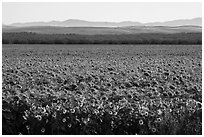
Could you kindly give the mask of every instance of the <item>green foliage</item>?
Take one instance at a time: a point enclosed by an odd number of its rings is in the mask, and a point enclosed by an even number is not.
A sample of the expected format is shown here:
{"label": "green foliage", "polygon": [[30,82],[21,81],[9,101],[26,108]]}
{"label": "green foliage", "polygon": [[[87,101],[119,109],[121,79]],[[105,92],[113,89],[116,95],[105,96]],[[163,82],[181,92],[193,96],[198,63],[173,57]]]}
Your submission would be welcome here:
{"label": "green foliage", "polygon": [[33,33],[21,32],[19,33],[3,33],[2,38],[2,43],[5,44],[202,44],[202,34],[200,33],[181,33],[169,34],[151,33],[131,34],[111,35],[88,35],[68,34],[41,34]]}

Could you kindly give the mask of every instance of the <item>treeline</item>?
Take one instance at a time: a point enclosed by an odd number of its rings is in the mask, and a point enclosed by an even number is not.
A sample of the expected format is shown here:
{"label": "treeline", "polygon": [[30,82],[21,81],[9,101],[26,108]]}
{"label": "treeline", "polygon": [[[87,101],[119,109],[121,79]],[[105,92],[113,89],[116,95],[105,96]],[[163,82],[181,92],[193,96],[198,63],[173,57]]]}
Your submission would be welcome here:
{"label": "treeline", "polygon": [[132,34],[112,35],[88,35],[68,34],[42,34],[25,32],[22,32],[18,33],[3,33],[2,36],[2,43],[5,44],[202,44],[202,33],[182,33],[170,34],[152,33]]}

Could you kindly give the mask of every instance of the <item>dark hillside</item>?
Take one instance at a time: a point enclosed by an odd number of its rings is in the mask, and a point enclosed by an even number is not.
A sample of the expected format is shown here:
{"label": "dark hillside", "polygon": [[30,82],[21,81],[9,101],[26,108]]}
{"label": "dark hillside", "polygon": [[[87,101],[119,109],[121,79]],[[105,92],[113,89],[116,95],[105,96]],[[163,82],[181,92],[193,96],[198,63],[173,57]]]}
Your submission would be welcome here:
{"label": "dark hillside", "polygon": [[177,33],[173,34],[155,33],[151,33],[131,34],[109,35],[89,35],[69,34],[41,34],[35,33],[21,32],[19,33],[3,33],[2,36],[2,43],[5,44],[202,44],[202,33]]}

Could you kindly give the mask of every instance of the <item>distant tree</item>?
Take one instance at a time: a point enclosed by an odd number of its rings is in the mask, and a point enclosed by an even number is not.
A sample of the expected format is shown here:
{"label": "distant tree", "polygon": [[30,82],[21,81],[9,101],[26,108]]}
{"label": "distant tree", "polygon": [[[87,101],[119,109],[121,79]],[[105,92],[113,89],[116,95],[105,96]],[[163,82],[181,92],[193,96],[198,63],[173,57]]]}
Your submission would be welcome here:
{"label": "distant tree", "polygon": [[32,33],[23,32],[19,33],[3,33],[2,36],[2,43],[5,44],[202,44],[202,33],[186,33],[166,34],[157,33],[153,34],[149,34],[145,33],[141,34],[131,34],[111,35],[88,35],[68,34],[42,34]]}
{"label": "distant tree", "polygon": [[2,44],[10,44],[9,40],[6,39],[2,39]]}

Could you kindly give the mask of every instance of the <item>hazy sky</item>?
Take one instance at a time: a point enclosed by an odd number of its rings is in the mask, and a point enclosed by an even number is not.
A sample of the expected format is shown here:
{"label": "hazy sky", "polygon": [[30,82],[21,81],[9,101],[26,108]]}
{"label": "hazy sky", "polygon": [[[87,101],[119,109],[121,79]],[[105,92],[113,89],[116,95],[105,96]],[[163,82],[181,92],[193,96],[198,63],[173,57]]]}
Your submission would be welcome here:
{"label": "hazy sky", "polygon": [[117,22],[122,21],[135,21],[142,22],[167,21],[177,19],[188,19],[202,16],[202,4],[197,2],[197,3],[184,2],[182,3],[174,2],[176,3],[152,3],[148,2],[144,3],[118,3],[120,2],[114,3],[78,3],[29,3],[31,2],[25,3],[14,3],[8,2],[10,3],[2,3],[2,20],[3,24],[9,24],[19,22],[45,21],[53,21],[51,20],[63,21],[69,19],[78,19],[90,21],[113,21]]}

